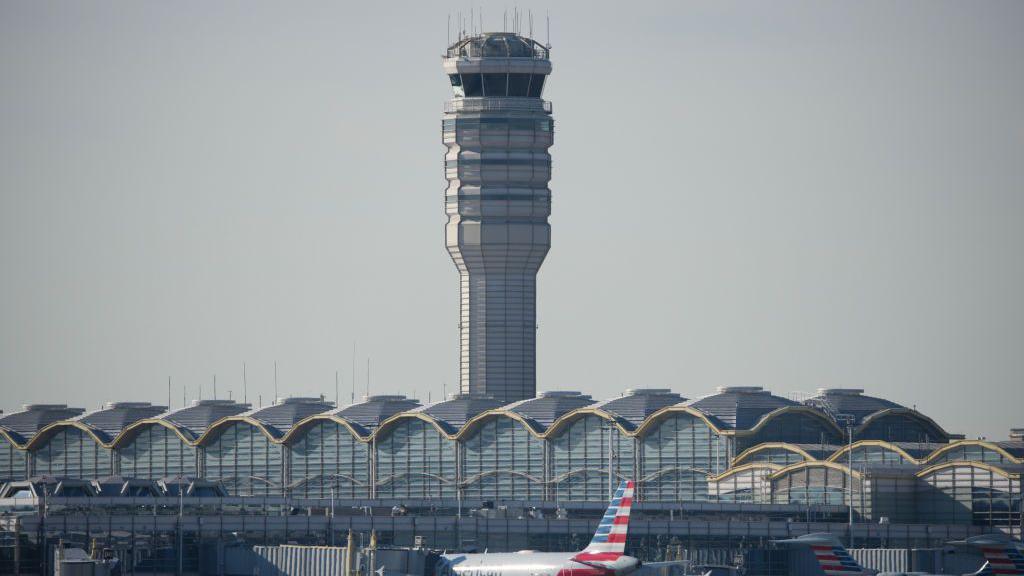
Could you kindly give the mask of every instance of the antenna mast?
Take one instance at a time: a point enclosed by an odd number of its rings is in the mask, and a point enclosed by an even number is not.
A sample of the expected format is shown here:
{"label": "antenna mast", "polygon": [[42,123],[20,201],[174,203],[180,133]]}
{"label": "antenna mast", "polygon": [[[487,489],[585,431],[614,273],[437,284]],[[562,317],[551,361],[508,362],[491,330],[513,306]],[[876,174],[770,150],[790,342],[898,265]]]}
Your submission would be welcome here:
{"label": "antenna mast", "polygon": [[243,403],[247,403],[247,382],[246,365],[243,361]]}

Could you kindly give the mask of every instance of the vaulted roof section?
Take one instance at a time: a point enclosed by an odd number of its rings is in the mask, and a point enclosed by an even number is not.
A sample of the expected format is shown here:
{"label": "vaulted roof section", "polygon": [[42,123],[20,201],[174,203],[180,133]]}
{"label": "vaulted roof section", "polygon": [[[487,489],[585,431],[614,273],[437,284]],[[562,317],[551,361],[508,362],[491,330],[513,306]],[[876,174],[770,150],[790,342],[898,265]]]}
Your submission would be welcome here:
{"label": "vaulted roof section", "polygon": [[24,445],[34,437],[38,431],[55,422],[75,418],[85,411],[81,408],[70,408],[64,404],[25,404],[22,411],[12,413],[0,418],[0,427],[13,442],[20,445]]}
{"label": "vaulted roof section", "polygon": [[635,429],[640,426],[647,417],[665,407],[684,402],[686,399],[668,389],[627,389],[623,396],[599,402],[593,405],[615,417],[629,429]]}
{"label": "vaulted roof section", "polygon": [[799,405],[794,401],[774,395],[759,387],[719,387],[717,393],[694,400],[687,405],[704,413],[722,430],[749,430],[758,424],[764,416],[781,408]]}

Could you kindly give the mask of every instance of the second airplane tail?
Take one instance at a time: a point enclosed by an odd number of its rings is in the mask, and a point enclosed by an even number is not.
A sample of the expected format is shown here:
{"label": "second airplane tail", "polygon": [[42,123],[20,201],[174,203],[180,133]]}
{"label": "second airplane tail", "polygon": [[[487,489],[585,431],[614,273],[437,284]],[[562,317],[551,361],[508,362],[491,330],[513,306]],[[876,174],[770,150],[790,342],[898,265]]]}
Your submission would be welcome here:
{"label": "second airplane tail", "polygon": [[626,480],[621,482],[594,535],[589,545],[581,552],[574,556],[573,560],[584,563],[591,563],[610,562],[618,559],[624,554],[630,513],[634,490],[634,481]]}

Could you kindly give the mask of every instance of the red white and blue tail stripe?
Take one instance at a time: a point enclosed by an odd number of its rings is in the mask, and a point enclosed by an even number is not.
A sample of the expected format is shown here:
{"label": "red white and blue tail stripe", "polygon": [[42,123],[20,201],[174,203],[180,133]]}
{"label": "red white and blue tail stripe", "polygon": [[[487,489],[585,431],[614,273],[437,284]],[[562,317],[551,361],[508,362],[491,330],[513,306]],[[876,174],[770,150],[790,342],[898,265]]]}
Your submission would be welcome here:
{"label": "red white and blue tail stripe", "polygon": [[835,537],[827,533],[818,533],[801,536],[795,539],[776,541],[777,544],[796,545],[807,546],[811,550],[824,574],[828,576],[839,576],[869,574],[849,553]]}
{"label": "red white and blue tail stripe", "polygon": [[967,544],[972,545],[980,549],[988,564],[988,573],[996,575],[1024,575],[1024,555],[1021,545],[1002,535],[984,535],[966,539]]}
{"label": "red white and blue tail stripe", "polygon": [[621,482],[594,535],[589,545],[572,559],[585,563],[594,562],[614,561],[624,555],[630,512],[634,491],[634,483],[631,479]]}

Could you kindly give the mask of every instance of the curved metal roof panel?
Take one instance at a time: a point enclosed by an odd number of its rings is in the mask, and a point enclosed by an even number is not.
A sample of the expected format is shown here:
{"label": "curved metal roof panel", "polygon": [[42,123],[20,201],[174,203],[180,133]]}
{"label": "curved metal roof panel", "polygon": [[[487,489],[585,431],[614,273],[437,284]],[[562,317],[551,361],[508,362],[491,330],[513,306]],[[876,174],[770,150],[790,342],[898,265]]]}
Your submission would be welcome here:
{"label": "curved metal roof panel", "polygon": [[250,410],[251,405],[236,402],[232,400],[194,400],[191,406],[171,411],[158,416],[159,419],[169,422],[194,440],[203,435],[212,424],[225,417],[237,415]]}
{"label": "curved metal roof panel", "polygon": [[312,398],[294,397],[290,398],[278,399],[276,403],[268,407],[256,409],[244,414],[250,418],[259,421],[268,432],[276,438],[281,438],[296,424],[307,417],[332,410],[335,406],[320,397]]}
{"label": "curved metal roof panel", "polygon": [[505,410],[516,413],[530,422],[532,426],[539,431],[545,430],[560,417],[571,411],[588,406],[593,405],[594,401],[591,396],[574,391],[547,391],[541,393],[535,398],[526,399],[504,406]]}
{"label": "curved metal roof panel", "polygon": [[686,405],[704,413],[723,429],[740,430],[750,430],[767,414],[782,407],[798,405],[794,401],[774,395],[759,387],[719,387],[716,394],[703,397],[690,402]]}
{"label": "curved metal roof panel", "polygon": [[885,399],[864,395],[862,389],[830,388],[823,388],[818,390],[816,396],[805,400],[804,404],[821,410],[833,416],[840,414],[851,414],[855,420],[854,424],[859,425],[870,415],[886,409],[906,409],[902,405]]}
{"label": "curved metal roof panel", "polygon": [[1010,440],[1012,441],[1004,441],[995,443],[1001,448],[1016,458],[1024,458],[1024,441]]}
{"label": "curved metal roof panel", "polygon": [[86,425],[100,438],[106,443],[110,442],[126,427],[137,421],[154,417],[167,411],[167,406],[155,406],[147,402],[113,402],[105,405],[100,409],[80,416],[74,419]]}
{"label": "curved metal roof panel", "polygon": [[20,444],[25,444],[41,429],[57,421],[75,418],[85,411],[81,408],[70,408],[64,404],[30,404],[24,405],[22,411],[12,413],[0,418],[0,426],[14,439]]}
{"label": "curved metal roof panel", "polygon": [[332,415],[340,417],[371,432],[375,429],[384,421],[397,413],[413,410],[421,406],[417,400],[398,395],[378,395],[366,397],[363,402],[347,406],[333,411]]}
{"label": "curved metal roof panel", "polygon": [[456,394],[443,401],[419,407],[409,411],[422,413],[431,416],[450,433],[456,433],[468,420],[485,411],[501,407],[503,405],[501,401],[485,396],[480,396]]}
{"label": "curved metal roof panel", "polygon": [[686,401],[684,397],[667,389],[627,389],[623,396],[599,402],[593,405],[617,417],[621,422],[634,429],[641,425],[646,418],[660,409]]}

